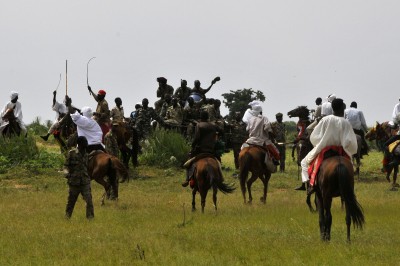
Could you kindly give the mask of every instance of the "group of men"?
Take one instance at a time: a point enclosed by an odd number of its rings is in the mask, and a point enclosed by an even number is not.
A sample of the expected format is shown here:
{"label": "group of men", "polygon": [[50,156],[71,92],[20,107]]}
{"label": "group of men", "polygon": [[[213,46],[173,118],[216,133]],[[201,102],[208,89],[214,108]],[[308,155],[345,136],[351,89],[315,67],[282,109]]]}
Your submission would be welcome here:
{"label": "group of men", "polygon": [[[143,99],[141,103],[135,106],[135,111],[131,113],[130,118],[126,118],[120,97],[115,99],[116,106],[110,110],[106,98],[106,92],[100,89],[96,95],[88,85],[88,89],[97,103],[97,107],[94,113],[90,107],[84,107],[80,110],[72,106],[72,100],[66,95],[63,104],[56,101],[56,90],[53,94],[53,109],[57,114],[56,120],[47,134],[41,137],[45,140],[60,127],[65,119],[69,116],[76,126],[78,138],[78,147],[67,154],[66,166],[69,170],[70,195],[68,201],[66,212],[66,216],[70,218],[77,196],[81,192],[87,202],[87,218],[94,216],[90,193],[90,183],[87,178],[87,172],[76,169],[87,168],[87,153],[94,150],[105,150],[117,156],[118,145],[111,129],[116,127],[130,119],[131,126],[136,127],[142,138],[146,138],[152,129],[151,121],[156,120],[162,125],[187,126],[198,120],[193,129],[192,157],[202,153],[213,153],[219,130],[217,120],[222,118],[219,112],[220,100],[206,99],[205,95],[218,80],[213,80],[210,87],[206,89],[201,89],[199,81],[195,81],[194,88],[190,90],[185,80],[181,80],[181,86],[176,91],[167,83],[167,79],[161,77],[157,79],[159,86],[157,90],[157,95],[160,99],[155,103],[155,108],[150,107],[147,98]],[[309,182],[309,168],[313,161],[323,149],[329,146],[341,146],[350,158],[357,150],[356,134],[363,136],[367,129],[363,112],[357,109],[357,103],[353,101],[347,109],[343,101],[332,94],[327,97],[326,102],[322,103],[321,97],[316,99],[317,108],[314,113],[314,123],[310,131],[310,138],[313,148],[301,162],[303,183]],[[285,154],[286,130],[282,113],[276,114],[276,122],[271,123],[263,114],[260,102],[255,101],[248,103],[250,107],[243,116],[239,113],[235,113],[235,118],[231,123],[233,130],[231,142],[234,150],[235,166],[238,167],[238,155],[244,144],[261,146],[268,152],[275,165],[280,165],[280,170],[285,172]],[[27,131],[22,119],[22,112],[17,92],[12,92],[10,96],[10,102],[3,108],[1,118],[7,109],[13,109],[16,118],[22,130]],[[396,105],[393,115],[394,122],[398,123],[400,108]],[[194,97],[190,97],[194,93],[201,98],[202,105],[197,104]],[[7,125],[7,121],[2,120],[0,130]],[[364,141],[364,155],[369,150]],[[187,186],[190,177],[189,173],[187,179],[182,185]]]}

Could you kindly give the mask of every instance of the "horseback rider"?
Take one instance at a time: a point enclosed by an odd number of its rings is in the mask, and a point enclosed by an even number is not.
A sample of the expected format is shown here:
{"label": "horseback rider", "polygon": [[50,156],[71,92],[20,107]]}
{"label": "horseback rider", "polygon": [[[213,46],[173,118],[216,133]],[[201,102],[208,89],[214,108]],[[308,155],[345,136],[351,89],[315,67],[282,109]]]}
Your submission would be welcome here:
{"label": "horseback rider", "polygon": [[20,102],[18,102],[18,96],[19,96],[18,92],[12,91],[10,95],[10,102],[6,103],[1,112],[0,121],[0,131],[1,133],[4,129],[9,123],[9,121],[7,121],[3,120],[3,117],[6,113],[8,109],[13,109],[13,112],[16,119],[20,127],[22,133],[25,135],[27,131],[25,124],[23,121],[23,116]]}
{"label": "horseback rider", "polygon": [[112,122],[123,123],[125,119],[124,118],[124,109],[122,105],[122,101],[121,98],[117,97],[116,99],[115,97],[115,102],[116,106],[110,111],[110,117],[112,120]]}
{"label": "horseback rider", "polygon": [[163,77],[159,77],[158,76],[157,81],[159,84],[159,86],[157,90],[157,97],[160,98],[160,99],[156,101],[154,105],[155,107],[155,111],[159,114],[163,105],[163,104],[165,101],[165,97],[167,94],[171,96],[174,92],[174,88],[171,86],[167,84],[167,79]]}
{"label": "horseback rider", "polygon": [[400,124],[400,99],[399,97],[399,102],[395,105],[392,113],[392,121],[391,126],[394,127],[395,127]]}
{"label": "horseback rider", "polygon": [[322,104],[322,100],[319,96],[318,98],[316,98],[315,102],[317,106],[315,110],[311,110],[312,113],[313,111],[313,120],[311,124],[306,128],[308,134],[311,134],[312,131],[318,123],[322,117],[321,110],[322,112],[322,107],[321,102]]}
{"label": "horseback rider", "polygon": [[335,94],[331,94],[326,98],[326,102],[324,102],[321,106],[321,115],[322,117],[333,114],[332,106],[331,105],[332,101],[336,98],[336,96]]}
{"label": "horseback rider", "polygon": [[77,126],[77,131],[78,137],[83,136],[87,139],[88,143],[87,151],[89,153],[94,150],[100,150],[105,151],[102,141],[103,133],[98,123],[92,118],[93,114],[91,107],[82,107],[82,116],[78,111],[70,115],[72,120]]}
{"label": "horseback rider", "polygon": [[49,136],[55,132],[59,127],[59,121],[67,114],[68,110],[64,99],[64,103],[60,103],[56,101],[57,90],[53,91],[53,101],[52,110],[56,112],[56,117],[52,125],[49,129],[46,135],[40,136],[43,140],[47,141]]}
{"label": "horseback rider", "polygon": [[[213,123],[209,122],[209,116],[207,111],[201,111],[200,116],[200,122],[196,126],[195,131],[195,135],[192,144],[192,149],[190,153],[190,157],[193,158],[200,154],[213,155],[215,156],[215,148],[217,141],[219,128]],[[182,184],[183,188],[184,187],[188,186],[190,178],[193,174],[193,170],[192,167],[193,163],[190,158],[190,162],[188,166],[186,166],[187,170],[186,180]]]}
{"label": "horseback rider", "polygon": [[[343,149],[345,154],[346,154],[350,157],[357,152],[357,142],[355,134],[349,121],[344,118],[345,105],[342,99],[336,97],[332,102],[333,115],[329,115],[322,118],[311,134],[310,140],[314,147],[301,162],[302,172],[302,181],[305,183],[309,183],[309,167],[318,156],[320,152],[324,152],[325,148],[339,147]],[[311,183],[308,190],[308,194],[312,192],[312,188],[314,184]]]}
{"label": "horseback rider", "polygon": [[94,117],[94,118],[99,124],[103,133],[103,139],[105,135],[109,130],[110,128],[110,112],[109,108],[108,103],[105,98],[106,94],[106,91],[102,90],[98,91],[97,95],[93,92],[90,86],[88,86],[88,89],[91,94],[97,103],[96,112],[93,113]]}
{"label": "horseback rider", "polygon": [[276,116],[276,121],[272,123],[271,124],[272,130],[274,135],[275,145],[278,148],[280,156],[280,172],[284,172],[285,170],[286,149],[285,143],[286,141],[286,126],[283,122],[283,115],[282,113],[278,113],[274,116]]}
{"label": "horseback rider", "polygon": [[345,118],[349,121],[352,126],[355,133],[356,134],[360,136],[362,141],[361,152],[361,156],[363,155],[367,155],[368,153],[368,145],[365,139],[365,134],[368,130],[364,116],[363,112],[362,111],[357,109],[357,104],[354,100],[350,105],[350,108],[346,109],[345,112]]}
{"label": "horseback rider", "polygon": [[279,165],[280,156],[279,151],[272,142],[273,134],[271,124],[268,119],[268,118],[262,115],[262,109],[260,101],[252,101],[249,105],[251,106],[251,110],[247,109],[245,114],[242,120],[247,124],[246,130],[249,132],[249,137],[244,144],[260,146],[272,156],[265,156],[266,164],[267,160],[271,160],[275,165]]}

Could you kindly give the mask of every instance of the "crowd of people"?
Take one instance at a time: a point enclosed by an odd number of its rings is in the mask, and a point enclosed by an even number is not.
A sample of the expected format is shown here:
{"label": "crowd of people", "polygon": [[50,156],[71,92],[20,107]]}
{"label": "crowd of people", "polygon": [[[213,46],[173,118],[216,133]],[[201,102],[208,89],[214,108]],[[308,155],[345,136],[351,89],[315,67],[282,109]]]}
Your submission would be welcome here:
{"label": "crowd of people", "polygon": [[[81,193],[87,202],[87,217],[91,219],[94,215],[87,172],[81,169],[87,168],[87,154],[94,150],[101,150],[118,157],[120,145],[117,141],[116,134],[118,127],[125,126],[135,128],[141,140],[148,138],[154,128],[154,122],[163,127],[178,129],[187,137],[192,140],[191,162],[186,164],[187,170],[186,180],[181,185],[186,187],[193,175],[192,165],[196,158],[205,154],[215,157],[220,160],[220,155],[215,152],[219,133],[223,132],[226,124],[219,110],[221,103],[218,99],[207,98],[206,94],[219,79],[215,78],[207,89],[202,89],[200,81],[196,80],[193,89],[189,88],[186,80],[181,80],[181,86],[174,91],[173,87],[168,84],[166,78],[160,76],[157,80],[159,85],[157,92],[158,101],[154,103],[154,108],[149,106],[149,101],[145,98],[135,105],[135,110],[127,117],[124,111],[121,98],[115,98],[115,106],[110,110],[106,97],[106,90],[100,90],[95,94],[89,85],[88,90],[98,104],[94,113],[90,107],[86,106],[79,109],[72,105],[72,99],[66,95],[62,103],[58,102],[54,90],[52,108],[56,113],[56,118],[46,135],[41,136],[43,140],[47,141],[49,136],[60,130],[70,118],[77,133],[77,147],[68,152],[65,166],[69,169],[68,180],[70,191],[66,213],[67,218],[71,216],[77,196]],[[313,122],[307,123],[299,121],[297,125],[298,134],[295,141],[308,137],[314,148],[301,160],[302,178],[303,184],[299,189],[305,189],[304,184],[309,183],[310,174],[312,178],[316,175],[309,167],[328,149],[334,147],[340,147],[349,158],[357,151],[356,133],[363,139],[362,154],[368,154],[368,147],[363,136],[368,129],[362,110],[357,109],[357,103],[353,101],[348,109],[342,100],[331,93],[323,104],[319,96],[316,100],[316,109],[312,110]],[[244,146],[253,145],[262,147],[267,155],[265,165],[278,165],[281,172],[285,172],[286,138],[286,129],[282,112],[275,115],[276,121],[272,122],[264,115],[260,101],[252,101],[244,114],[237,112],[229,122],[230,140],[236,169],[240,168],[238,159],[240,151]],[[11,92],[10,101],[4,107],[1,113],[1,121],[0,130],[4,129],[9,121],[2,119],[7,110],[12,109],[22,132],[26,132],[26,127],[23,121],[22,111],[17,92]],[[400,103],[395,106],[392,117],[394,125],[400,123]],[[310,188],[312,192],[312,182]]]}

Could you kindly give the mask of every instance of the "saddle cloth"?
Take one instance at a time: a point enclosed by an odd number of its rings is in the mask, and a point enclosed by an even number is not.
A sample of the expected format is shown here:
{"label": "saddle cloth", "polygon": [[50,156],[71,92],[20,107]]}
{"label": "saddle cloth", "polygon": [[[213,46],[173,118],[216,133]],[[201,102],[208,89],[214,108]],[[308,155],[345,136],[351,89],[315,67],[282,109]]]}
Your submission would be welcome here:
{"label": "saddle cloth", "polygon": [[320,167],[324,159],[335,156],[343,156],[349,159],[350,159],[346,152],[344,150],[342,146],[326,146],[311,163],[308,169],[308,173],[310,178],[310,185],[313,186],[315,185],[317,180],[316,179]]}

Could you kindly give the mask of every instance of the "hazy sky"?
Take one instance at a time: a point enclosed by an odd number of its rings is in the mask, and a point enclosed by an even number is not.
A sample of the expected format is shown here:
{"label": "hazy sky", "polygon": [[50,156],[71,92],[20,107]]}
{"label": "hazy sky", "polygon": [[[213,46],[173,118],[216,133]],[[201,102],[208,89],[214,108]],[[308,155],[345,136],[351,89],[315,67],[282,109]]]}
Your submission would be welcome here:
{"label": "hazy sky", "polygon": [[221,0],[207,1],[177,0],[151,1],[107,1],[43,0],[27,1],[14,0],[0,2],[0,103],[5,104],[9,99],[10,90],[19,91],[25,123],[30,123],[37,115],[43,120],[54,119],[55,113],[51,110],[52,92],[56,87],[61,73],[62,79],[57,100],[61,101],[65,94],[65,60],[68,60],[68,93],[77,107],[88,106],[95,108],[96,104],[86,89],[86,63],[92,56],[97,57],[89,64],[89,82],[94,91],[105,89],[110,108],[114,106],[114,97],[122,97],[125,113],[131,113],[136,103],[147,97],[152,105],[156,99],[157,77],[164,76],[175,89],[180,86],[180,79],[186,79],[192,88],[195,79],[201,80],[203,89],[207,87],[216,75],[222,78],[206,96],[220,99],[222,93],[245,88],[263,91],[267,99],[263,107],[265,115],[274,121],[276,112],[284,112],[284,120],[288,120],[286,113],[300,104],[315,108],[315,98],[334,93],[345,100],[348,106],[352,100],[358,101],[358,107],[364,112],[368,125],[391,119],[392,109],[399,99],[400,35],[400,1],[339,0],[331,1],[317,0],[243,1]]}

